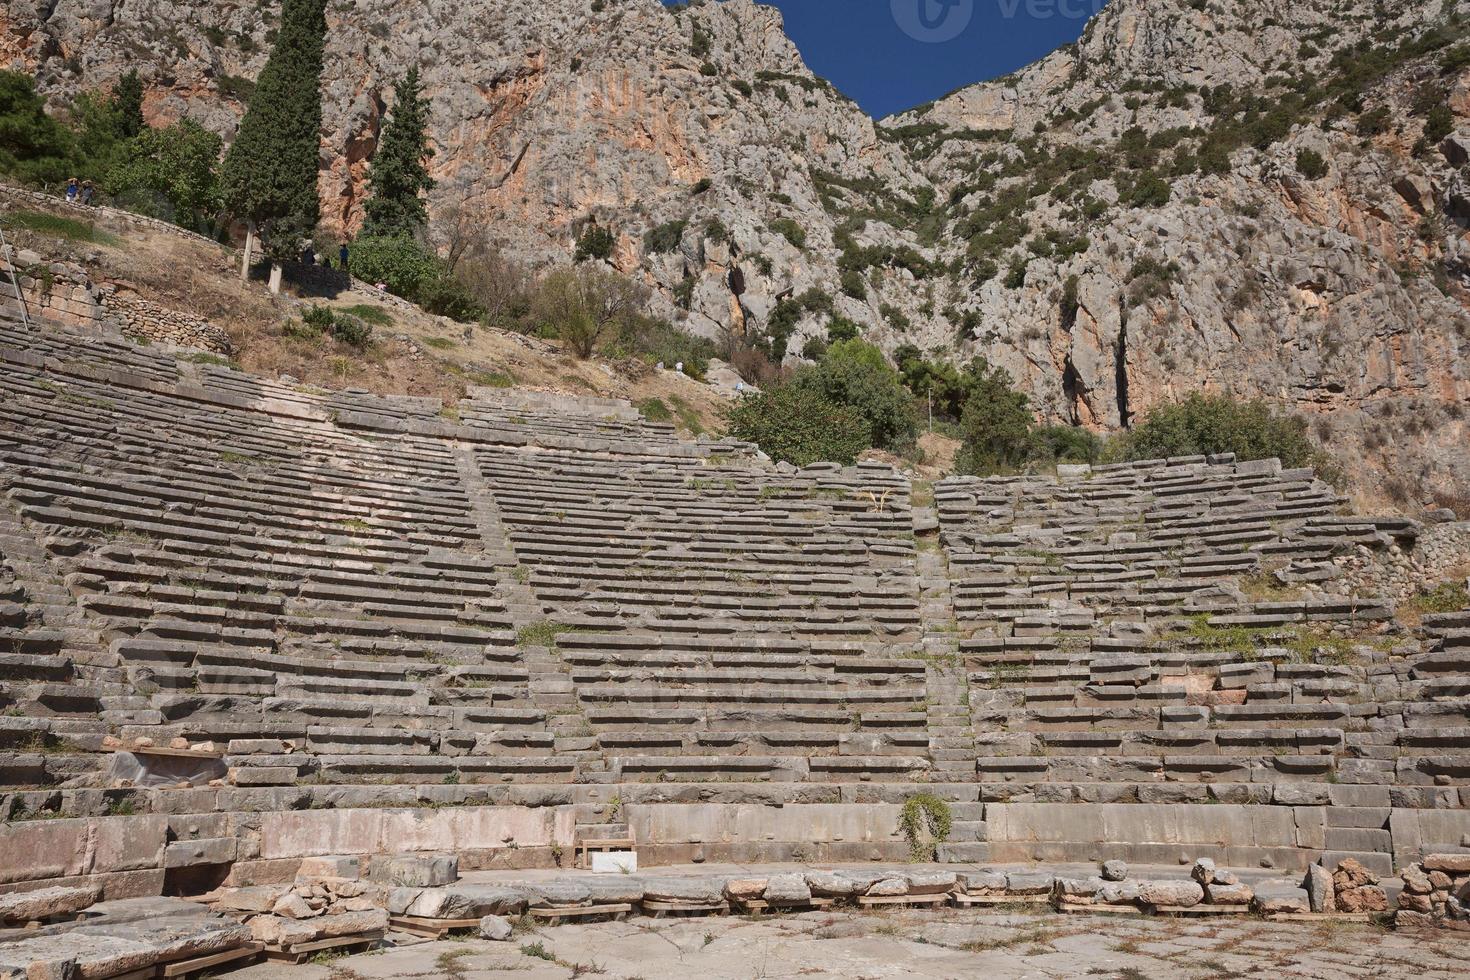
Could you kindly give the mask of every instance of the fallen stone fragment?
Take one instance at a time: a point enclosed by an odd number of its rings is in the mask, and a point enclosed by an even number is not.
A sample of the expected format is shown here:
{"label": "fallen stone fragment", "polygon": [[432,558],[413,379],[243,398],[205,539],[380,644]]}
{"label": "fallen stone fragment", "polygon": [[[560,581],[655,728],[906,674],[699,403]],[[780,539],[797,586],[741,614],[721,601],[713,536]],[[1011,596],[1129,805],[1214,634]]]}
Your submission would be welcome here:
{"label": "fallen stone fragment", "polygon": [[20,923],[73,914],[89,907],[101,899],[101,886],[91,885],[87,886],[54,886],[31,891],[0,895],[0,922],[11,922]]}
{"label": "fallen stone fragment", "polygon": [[814,895],[832,897],[844,897],[854,895],[857,890],[857,883],[850,878],[843,874],[830,872],[808,872],[806,876],[806,883]]}
{"label": "fallen stone fragment", "polygon": [[982,871],[966,873],[957,875],[957,885],[967,893],[973,895],[989,895],[1004,894],[1007,886],[1005,873]]}
{"label": "fallen stone fragment", "polygon": [[1354,858],[1346,858],[1340,862],[1333,875],[1336,888],[1341,891],[1366,885],[1377,884],[1378,878],[1369,871]]}
{"label": "fallen stone fragment", "polygon": [[1006,875],[1006,888],[1008,892],[1021,895],[1036,895],[1049,893],[1052,889],[1055,878],[1054,874],[1042,872],[1013,872]]}
{"label": "fallen stone fragment", "polygon": [[528,904],[528,895],[522,890],[500,885],[459,884],[451,887],[422,890],[407,907],[404,914],[415,917],[453,919],[477,918],[487,914],[520,915]]}
{"label": "fallen stone fragment", "polygon": [[1428,871],[1436,870],[1456,874],[1470,874],[1470,853],[1464,854],[1433,854],[1426,856],[1421,863],[1424,869]]}
{"label": "fallen stone fragment", "polygon": [[1305,879],[1304,886],[1308,893],[1311,910],[1318,913],[1331,913],[1337,911],[1336,892],[1333,877],[1321,865],[1313,864],[1308,867]]}
{"label": "fallen stone fragment", "polygon": [[733,900],[741,900],[745,901],[759,899],[765,894],[768,880],[764,878],[737,878],[727,880],[724,885],[724,895]]}
{"label": "fallen stone fragment", "polygon": [[1305,913],[1311,910],[1307,892],[1291,882],[1274,880],[1260,883],[1255,887],[1254,908],[1263,914],[1282,913]]}
{"label": "fallen stone fragment", "polygon": [[374,862],[370,869],[369,879],[391,885],[409,887],[438,887],[451,884],[458,880],[458,856],[453,854],[432,854],[428,855],[398,855]]}
{"label": "fallen stone fragment", "polygon": [[1132,905],[1140,901],[1142,897],[1142,883],[1138,881],[1123,881],[1121,882],[1104,882],[1098,889],[1094,896],[1094,902],[1111,905]]}
{"label": "fallen stone fragment", "polygon": [[1213,882],[1216,872],[1215,862],[1211,859],[1202,857],[1197,859],[1194,863],[1191,870],[1191,878],[1202,885],[1208,885]]}
{"label": "fallen stone fragment", "polygon": [[1145,880],[1139,882],[1139,899],[1148,904],[1160,906],[1190,907],[1202,903],[1204,896],[1204,887],[1196,880]]}
{"label": "fallen stone fragment", "polygon": [[508,941],[511,937],[513,931],[510,922],[501,916],[491,914],[482,917],[479,924],[479,933],[482,938],[493,941]]}
{"label": "fallen stone fragment", "polygon": [[692,904],[714,904],[723,900],[723,881],[712,878],[652,878],[644,881],[644,898],[648,900]]}
{"label": "fallen stone fragment", "polygon": [[1217,879],[1206,887],[1206,901],[1210,904],[1236,906],[1249,906],[1254,896],[1254,891],[1248,886],[1237,882],[1228,884],[1222,882]]}
{"label": "fallen stone fragment", "polygon": [[767,902],[778,902],[797,903],[810,901],[812,893],[802,874],[783,874],[772,876],[769,880],[764,895]]}
{"label": "fallen stone fragment", "polygon": [[909,894],[941,894],[949,892],[955,888],[957,880],[956,874],[952,872],[912,872],[905,875],[909,888]]}
{"label": "fallen stone fragment", "polygon": [[901,878],[888,878],[876,882],[868,888],[866,894],[870,896],[881,897],[894,897],[908,894],[908,882]]}
{"label": "fallen stone fragment", "polygon": [[1128,876],[1129,870],[1127,863],[1121,860],[1109,860],[1102,863],[1101,868],[1101,878],[1106,881],[1116,882],[1125,880]]}
{"label": "fallen stone fragment", "polygon": [[1349,913],[1386,911],[1388,907],[1387,894],[1382,887],[1375,885],[1366,885],[1355,888],[1338,891],[1336,895],[1338,909]]}

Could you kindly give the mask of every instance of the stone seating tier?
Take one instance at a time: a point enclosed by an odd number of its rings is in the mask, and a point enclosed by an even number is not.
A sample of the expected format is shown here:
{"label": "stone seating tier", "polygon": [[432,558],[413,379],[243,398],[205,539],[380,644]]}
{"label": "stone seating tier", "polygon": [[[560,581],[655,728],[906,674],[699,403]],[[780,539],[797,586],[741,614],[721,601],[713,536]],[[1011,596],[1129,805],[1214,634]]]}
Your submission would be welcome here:
{"label": "stone seating tier", "polygon": [[[0,803],[8,815],[192,814],[201,817],[317,808],[646,805],[732,807],[716,839],[793,841],[809,830],[740,823],[745,806],[835,807],[829,844],[858,847],[845,821],[872,803],[891,807],[925,786],[961,804],[1152,808],[1203,804],[1343,812],[1289,847],[1381,856],[1413,851],[1408,811],[1463,812],[1470,787],[1470,613],[1427,615],[1412,629],[1377,597],[1344,595],[1337,558],[1414,544],[1413,521],[1347,516],[1336,493],[1308,471],[1221,456],[1063,469],[1059,476],[943,480],[928,497],[888,465],[775,466],[738,441],[685,441],[621,403],[477,388],[450,413],[432,400],[306,390],[85,332],[0,321]],[[218,784],[120,779],[117,758],[150,746],[219,758]],[[698,843],[687,817],[650,817],[649,831],[677,856]],[[952,848],[1020,848],[1023,838],[969,826]],[[1449,829],[1434,823],[1435,843],[1460,846]],[[1069,825],[1057,829],[1059,847],[1084,835]]]}

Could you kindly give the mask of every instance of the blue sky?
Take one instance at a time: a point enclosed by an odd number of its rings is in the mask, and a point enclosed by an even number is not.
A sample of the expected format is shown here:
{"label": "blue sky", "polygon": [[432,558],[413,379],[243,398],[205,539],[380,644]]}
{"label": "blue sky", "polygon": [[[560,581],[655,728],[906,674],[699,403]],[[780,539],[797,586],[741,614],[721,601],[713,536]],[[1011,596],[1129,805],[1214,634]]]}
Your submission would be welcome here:
{"label": "blue sky", "polygon": [[969,83],[989,79],[1017,69],[1076,39],[1104,0],[762,0],[782,10],[788,31],[813,71],[824,76],[876,118],[928,101]]}

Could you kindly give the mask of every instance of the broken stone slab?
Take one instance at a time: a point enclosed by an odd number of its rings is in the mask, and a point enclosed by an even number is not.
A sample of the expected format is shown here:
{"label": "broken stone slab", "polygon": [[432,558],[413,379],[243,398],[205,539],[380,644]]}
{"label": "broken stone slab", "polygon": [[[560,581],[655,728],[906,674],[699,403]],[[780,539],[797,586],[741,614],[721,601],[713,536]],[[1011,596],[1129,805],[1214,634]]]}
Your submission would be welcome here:
{"label": "broken stone slab", "polygon": [[1331,913],[1337,911],[1336,892],[1332,876],[1325,868],[1318,864],[1308,866],[1304,886],[1308,894],[1311,911],[1318,913]]}
{"label": "broken stone slab", "polygon": [[1043,872],[1011,872],[1006,875],[1006,890],[1011,893],[1022,895],[1039,895],[1051,892],[1055,879],[1054,874]]}
{"label": "broken stone slab", "polygon": [[497,915],[486,915],[481,918],[479,925],[479,935],[484,939],[492,941],[508,941],[511,937],[513,930],[509,920]]}
{"label": "broken stone slab", "polygon": [[1099,877],[1094,876],[1086,878],[1057,878],[1054,887],[1054,892],[1060,897],[1070,901],[1091,901],[1100,889],[1111,882]]}
{"label": "broken stone slab", "polygon": [[711,878],[652,878],[644,881],[644,899],[653,901],[692,904],[714,904],[723,900],[723,881]]}
{"label": "broken stone slab", "polygon": [[1140,901],[1154,906],[1190,907],[1200,904],[1204,898],[1204,888],[1198,881],[1190,880],[1143,880],[1138,882]]}
{"label": "broken stone slab", "polygon": [[957,885],[969,895],[992,895],[1003,894],[1007,887],[1006,875],[1002,873],[982,870],[977,872],[962,873],[957,875]]}
{"label": "broken stone slab", "polygon": [[454,886],[422,890],[407,907],[404,914],[417,917],[439,919],[462,919],[479,917],[488,914],[519,915],[527,908],[528,896],[522,889],[492,884],[459,884]]}
{"label": "broken stone slab", "polygon": [[76,886],[58,886],[0,896],[0,922],[26,922],[73,914],[93,905],[101,899],[101,885]]}
{"label": "broken stone slab", "polygon": [[1441,871],[1452,874],[1470,874],[1470,853],[1460,854],[1453,854],[1437,853],[1426,856],[1421,863],[1425,871]]}
{"label": "broken stone slab", "polygon": [[334,878],[349,879],[356,879],[360,877],[360,859],[356,856],[316,856],[303,859],[297,871],[296,878],[297,882],[308,882]]}
{"label": "broken stone slab", "polygon": [[370,880],[401,887],[439,887],[452,884],[458,880],[458,856],[453,854],[432,854],[426,855],[412,854],[392,856],[374,861],[370,866],[368,876]]}
{"label": "broken stone slab", "polygon": [[954,890],[957,883],[957,875],[953,872],[930,871],[926,872],[910,872],[905,875],[908,885],[909,894],[944,894]]}
{"label": "broken stone slab", "polygon": [[641,900],[644,894],[642,880],[629,876],[620,876],[612,878],[594,878],[581,883],[588,889],[592,904],[636,903]]}
{"label": "broken stone slab", "polygon": [[1306,890],[1289,881],[1270,880],[1256,884],[1253,907],[1262,914],[1283,913],[1305,913],[1310,911],[1310,900]]}
{"label": "broken stone slab", "polygon": [[764,895],[766,901],[794,903],[811,901],[812,893],[802,874],[783,874],[772,876],[769,880]]}
{"label": "broken stone slab", "polygon": [[1223,883],[1218,879],[1205,887],[1207,903],[1217,905],[1248,906],[1254,897],[1254,892],[1249,886],[1239,883]]}
{"label": "broken stone slab", "polygon": [[857,891],[858,885],[853,879],[841,873],[829,872],[808,872],[805,877],[806,882],[813,895],[831,897],[845,897],[854,895]]}
{"label": "broken stone slab", "polygon": [[563,880],[552,880],[520,886],[533,908],[568,908],[589,904],[591,899],[590,889],[578,882]]}
{"label": "broken stone slab", "polygon": [[1127,880],[1119,882],[1103,882],[1094,895],[1094,901],[1101,904],[1114,905],[1132,905],[1142,900],[1142,882],[1135,880]]}
{"label": "broken stone slab", "polygon": [[891,897],[908,895],[908,883],[904,878],[891,877],[874,882],[866,891],[866,895],[880,897]]}
{"label": "broken stone slab", "polygon": [[764,895],[768,882],[767,878],[734,878],[726,881],[724,885],[724,893],[726,897],[735,900],[746,901],[759,899]]}
{"label": "broken stone slab", "polygon": [[275,916],[259,916],[250,920],[250,932],[257,940],[278,945],[287,945],[324,939],[363,934],[386,930],[388,923],[388,912],[382,909],[324,915],[310,920],[296,920]]}
{"label": "broken stone slab", "polygon": [[408,909],[424,890],[416,888],[392,888],[386,893],[385,906],[391,915],[402,915],[407,914]]}
{"label": "broken stone slab", "polygon": [[316,917],[322,913],[322,908],[315,908],[303,897],[294,893],[288,893],[280,898],[271,908],[271,914],[292,919],[307,919]]}
{"label": "broken stone slab", "polygon": [[1191,878],[1203,886],[1207,886],[1215,880],[1216,870],[1215,862],[1208,858],[1199,858],[1194,863],[1191,870]]}

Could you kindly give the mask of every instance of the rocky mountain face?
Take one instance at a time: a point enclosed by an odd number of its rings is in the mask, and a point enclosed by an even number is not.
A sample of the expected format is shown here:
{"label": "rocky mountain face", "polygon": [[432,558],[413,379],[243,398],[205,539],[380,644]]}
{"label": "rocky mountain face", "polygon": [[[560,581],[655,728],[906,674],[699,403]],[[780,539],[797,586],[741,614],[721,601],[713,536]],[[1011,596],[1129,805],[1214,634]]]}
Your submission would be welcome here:
{"label": "rocky mountain face", "polygon": [[[1470,302],[1470,59],[1456,57],[1470,3],[1447,0],[1351,0],[1314,6],[1266,0],[1112,0],[1079,41],[1010,77],[976,85],[877,124],[805,67],[774,9],[739,0],[672,9],[651,0],[342,0],[330,3],[322,194],[328,229],[346,234],[360,218],[364,179],[394,79],[417,62],[434,105],[435,235],[482,234],[530,264],[566,261],[589,221],[615,232],[612,265],[654,286],[657,307],[702,335],[767,336],[794,358],[836,312],[890,352],[904,343],[952,359],[981,354],[1009,369],[1047,420],[1112,430],[1199,388],[1263,397],[1304,415],[1362,492],[1407,506],[1462,496],[1469,481]],[[265,57],[280,4],[242,0],[7,0],[0,8],[0,59],[38,74],[43,90],[61,97],[139,67],[149,85],[147,112],[159,123],[187,115],[229,136]]]}

